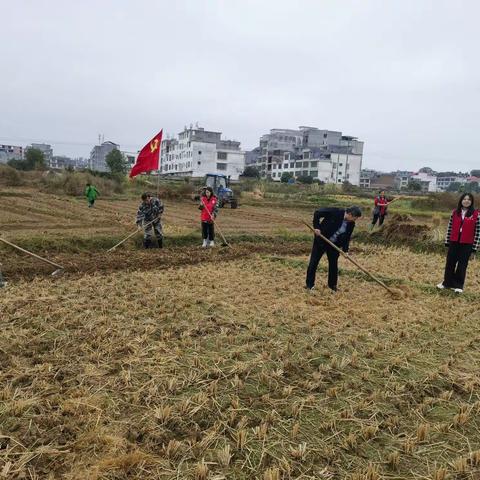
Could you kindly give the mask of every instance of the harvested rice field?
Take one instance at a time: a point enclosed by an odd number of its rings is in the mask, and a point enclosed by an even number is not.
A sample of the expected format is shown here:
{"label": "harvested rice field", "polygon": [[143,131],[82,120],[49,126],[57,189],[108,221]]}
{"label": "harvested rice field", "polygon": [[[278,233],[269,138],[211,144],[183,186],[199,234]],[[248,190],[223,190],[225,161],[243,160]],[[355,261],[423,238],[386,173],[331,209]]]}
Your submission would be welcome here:
{"label": "harvested rice field", "polygon": [[172,265],[168,268],[96,273],[51,278],[18,279],[2,290],[0,404],[0,471],[4,478],[23,479],[337,479],[474,479],[480,476],[480,431],[478,299],[475,295],[459,297],[429,291],[421,286],[441,267],[441,258],[379,248],[380,262],[374,261],[370,247],[360,246],[356,256],[367,266],[379,265],[382,275],[407,281],[405,263],[421,270],[402,300],[391,300],[364,276],[353,275],[343,262],[338,294],[321,288],[323,272],[319,272],[319,290],[305,294],[303,258],[298,255],[265,253],[222,260],[220,249],[215,252],[216,261]]}
{"label": "harvested rice field", "polygon": [[[302,288],[312,239],[298,219],[310,220],[311,210],[245,204],[237,210],[223,209],[218,217],[232,247],[205,250],[199,247],[198,210],[187,201],[168,204],[165,217],[166,249],[140,250],[141,234],[110,254],[105,250],[130,232],[138,201],[130,199],[101,201],[89,211],[82,200],[12,189],[3,196],[0,223],[2,236],[66,267],[63,276],[50,277],[54,267],[3,246],[0,250],[3,275],[9,283],[0,292],[0,478],[19,480],[239,479],[274,480],[480,479],[480,269],[477,262],[470,263],[465,294],[459,296],[433,287],[441,280],[445,258],[442,253],[422,253],[408,242],[414,231],[440,242],[443,225],[427,226],[414,219],[405,219],[371,236],[365,231],[368,215],[359,224],[350,255],[402,295],[393,297],[342,257],[338,293],[326,289],[326,258],[319,265],[316,290],[308,293]],[[405,235],[405,246],[393,245],[391,235]]]}

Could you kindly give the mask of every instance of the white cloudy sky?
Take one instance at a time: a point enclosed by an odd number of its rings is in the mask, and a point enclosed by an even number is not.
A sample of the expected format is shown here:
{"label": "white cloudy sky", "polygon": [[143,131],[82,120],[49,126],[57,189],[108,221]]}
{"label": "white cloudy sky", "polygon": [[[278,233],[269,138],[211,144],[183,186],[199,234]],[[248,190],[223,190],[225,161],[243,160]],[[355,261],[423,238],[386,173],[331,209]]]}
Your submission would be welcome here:
{"label": "white cloudy sky", "polygon": [[52,142],[57,154],[87,155],[101,133],[127,150],[136,150],[161,128],[175,134],[187,124],[198,122],[204,128],[222,131],[226,137],[240,140],[244,149],[256,147],[259,136],[272,128],[297,128],[300,124],[338,130],[366,141],[364,167],[390,170],[399,168],[414,169],[427,165],[440,169],[468,170],[480,167],[478,145],[480,98],[479,1],[444,0],[255,0],[0,0],[1,23],[0,34],[0,143],[23,144],[34,141]]}

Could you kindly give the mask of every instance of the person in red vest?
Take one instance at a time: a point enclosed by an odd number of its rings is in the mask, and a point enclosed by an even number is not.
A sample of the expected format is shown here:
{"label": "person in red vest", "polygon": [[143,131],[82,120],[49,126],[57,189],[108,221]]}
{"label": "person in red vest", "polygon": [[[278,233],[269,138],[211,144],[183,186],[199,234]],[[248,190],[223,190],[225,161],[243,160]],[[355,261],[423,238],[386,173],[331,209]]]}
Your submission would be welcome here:
{"label": "person in red vest", "polygon": [[387,214],[388,201],[385,195],[385,190],[381,190],[374,200],[374,206],[372,223],[370,228],[373,229],[378,220],[379,226],[383,225],[385,217]]}
{"label": "person in red vest", "polygon": [[462,293],[463,291],[468,263],[472,253],[475,254],[479,247],[480,243],[480,211],[474,208],[474,198],[472,194],[468,193],[464,193],[459,200],[457,208],[453,211],[449,221],[445,240],[445,244],[448,248],[444,277],[444,281],[436,286],[440,289],[448,288],[452,289],[457,293]]}
{"label": "person in red vest", "polygon": [[218,200],[216,196],[215,196],[211,187],[206,187],[203,191],[200,199],[201,203],[199,207],[201,211],[201,215],[202,235],[203,241],[202,248],[210,247],[214,247],[214,219],[217,214],[217,208]]}

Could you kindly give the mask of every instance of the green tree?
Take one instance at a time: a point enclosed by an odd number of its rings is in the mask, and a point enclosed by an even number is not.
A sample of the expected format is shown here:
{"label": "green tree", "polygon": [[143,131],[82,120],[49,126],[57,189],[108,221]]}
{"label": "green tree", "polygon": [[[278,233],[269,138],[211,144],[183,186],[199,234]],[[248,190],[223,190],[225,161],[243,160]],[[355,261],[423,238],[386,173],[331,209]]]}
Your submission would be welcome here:
{"label": "green tree", "polygon": [[350,183],[349,181],[345,180],[342,185],[342,191],[346,193],[358,193],[360,190],[360,188]]}
{"label": "green tree", "polygon": [[242,175],[245,177],[252,178],[260,178],[260,173],[258,169],[254,166],[250,166],[252,165],[245,167],[245,169]]}
{"label": "green tree", "polygon": [[28,148],[26,151],[24,160],[20,160],[12,159],[7,162],[10,166],[18,170],[28,171],[31,170],[46,170],[46,165],[44,153],[41,150],[33,148]]}
{"label": "green tree", "polygon": [[420,191],[422,190],[422,186],[420,182],[416,180],[409,180],[408,185],[408,190],[413,191]]}
{"label": "green tree", "polygon": [[294,177],[292,173],[290,172],[283,172],[281,176],[281,182],[284,183],[288,183],[290,179],[292,179]]}
{"label": "green tree", "polygon": [[464,185],[463,192],[468,193],[479,193],[480,191],[480,187],[478,182],[469,182]]}
{"label": "green tree", "polygon": [[119,150],[115,148],[115,149],[108,153],[106,157],[106,163],[113,174],[118,174],[125,175],[127,172],[127,163],[125,158],[123,154]]}
{"label": "green tree", "polygon": [[47,166],[46,167],[45,155],[41,150],[33,148],[28,148],[25,154],[25,161],[27,166],[26,170],[45,170]]}
{"label": "green tree", "polygon": [[297,177],[297,181],[300,183],[307,184],[312,184],[313,182],[313,177],[309,175],[302,175]]}
{"label": "green tree", "polygon": [[459,182],[452,182],[447,188],[446,192],[460,192],[462,188],[462,184]]}

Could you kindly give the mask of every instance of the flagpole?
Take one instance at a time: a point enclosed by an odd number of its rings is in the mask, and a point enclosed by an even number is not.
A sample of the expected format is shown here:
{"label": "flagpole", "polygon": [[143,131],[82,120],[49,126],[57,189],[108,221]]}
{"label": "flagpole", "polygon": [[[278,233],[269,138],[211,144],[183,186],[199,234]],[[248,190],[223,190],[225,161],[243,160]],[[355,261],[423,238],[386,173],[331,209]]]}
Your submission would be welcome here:
{"label": "flagpole", "polygon": [[[161,154],[162,142],[160,142],[158,159],[157,170],[157,198],[159,198],[159,186],[160,172],[161,158]],[[163,139],[162,140],[163,142]]]}

